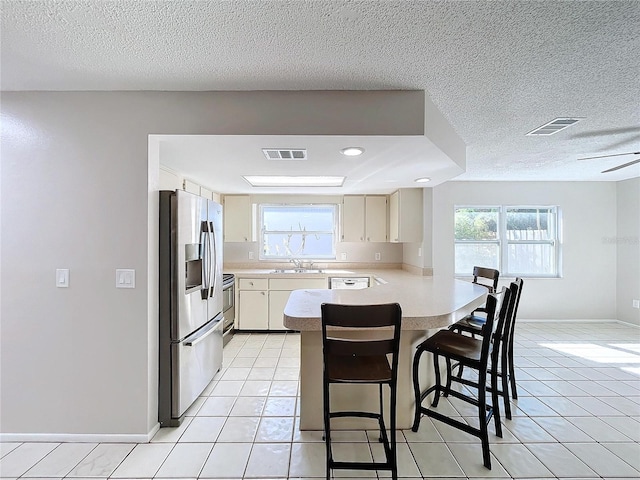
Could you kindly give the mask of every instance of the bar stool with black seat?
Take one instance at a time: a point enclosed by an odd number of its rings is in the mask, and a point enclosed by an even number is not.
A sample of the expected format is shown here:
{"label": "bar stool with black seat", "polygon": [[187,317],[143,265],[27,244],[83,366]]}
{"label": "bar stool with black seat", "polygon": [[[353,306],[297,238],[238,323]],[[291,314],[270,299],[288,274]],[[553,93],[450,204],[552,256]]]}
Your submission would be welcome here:
{"label": "bar stool with black seat", "polygon": [[[499,277],[499,271],[495,269],[485,267],[473,266],[473,278],[472,283],[479,285],[488,289],[489,293],[496,293]],[[473,325],[483,324],[485,319],[484,315],[486,312],[484,306],[476,309],[471,313],[458,322],[462,324],[466,322]],[[474,332],[471,332],[473,337]]]}
{"label": "bar stool with black seat", "polygon": [[[494,418],[496,435],[502,437],[499,407],[497,375],[489,375],[489,359],[497,361],[498,352],[492,339],[498,331],[503,330],[509,305],[510,291],[504,287],[501,293],[502,299],[499,311],[496,316],[498,299],[496,294],[489,294],[486,304],[487,314],[485,332],[494,331],[493,335],[484,335],[480,340],[448,330],[441,330],[420,344],[414,356],[413,367],[413,381],[416,407],[412,430],[417,433],[420,423],[422,413],[423,414],[480,438],[482,445],[483,463],[486,468],[491,469],[491,465],[488,434],[488,423]],[[439,357],[443,357],[449,362],[454,362],[477,371],[478,378],[477,398],[452,389],[449,374],[445,387],[441,383]],[[422,402],[431,393],[435,395],[430,407],[437,408],[441,394],[457,398],[478,407],[479,429],[449,417],[431,408],[423,407]],[[419,361],[424,352],[433,353],[435,384],[421,392],[419,384]],[[491,383],[491,404],[487,404],[487,375]]]}
{"label": "bar stool with black seat", "polygon": [[[494,344],[491,348],[499,353],[494,360],[492,355],[489,375],[496,375],[500,380],[501,387],[497,394],[503,398],[506,419],[512,419],[509,390],[509,381],[511,377],[509,371],[510,364],[509,355],[509,348],[513,338],[516,308],[523,282],[519,277],[509,285],[510,293],[504,327],[497,332],[493,339]],[[452,381],[477,388],[476,383],[471,380],[462,378],[463,366],[457,363],[453,365],[447,358],[447,388],[450,388]],[[484,336],[484,323],[477,327],[468,325],[462,321],[450,326],[449,330],[460,333],[465,332],[480,336]],[[453,376],[453,371],[458,368],[457,376]]]}
{"label": "bar stool with black seat", "polygon": [[[324,429],[326,448],[326,478],[329,480],[332,469],[379,470],[390,470],[393,480],[397,480],[396,425],[396,405],[398,360],[401,318],[401,307],[396,303],[375,305],[350,305],[322,304],[323,373]],[[377,420],[380,433],[379,441],[383,444],[385,455],[385,462],[370,462],[338,461],[334,460],[331,443],[331,418],[357,417]],[[336,384],[377,384],[379,388],[379,412],[357,411],[332,411],[330,401],[330,386]],[[389,434],[384,421],[383,385],[389,385]]]}
{"label": "bar stool with black seat", "polygon": [[[509,320],[506,325],[501,347],[501,368],[498,374],[503,379],[503,389],[507,394],[505,401],[505,413],[507,418],[511,420],[511,413],[508,402],[507,382],[511,387],[511,396],[517,400],[517,394],[513,353],[514,347],[515,323],[524,281],[518,277],[511,283],[512,297],[512,309]],[[482,335],[486,319],[480,312],[485,312],[485,308],[475,309],[474,314],[465,317],[449,327],[450,331],[465,332],[473,335]],[[462,367],[458,372],[458,376],[462,377]]]}

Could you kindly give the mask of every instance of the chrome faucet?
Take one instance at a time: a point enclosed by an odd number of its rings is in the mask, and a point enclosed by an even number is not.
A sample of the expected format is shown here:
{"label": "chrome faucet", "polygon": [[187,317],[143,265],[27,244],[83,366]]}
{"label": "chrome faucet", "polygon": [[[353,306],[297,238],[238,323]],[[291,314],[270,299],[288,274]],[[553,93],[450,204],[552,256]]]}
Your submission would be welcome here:
{"label": "chrome faucet", "polygon": [[303,264],[303,263],[301,260],[297,259],[290,259],[290,263],[293,263],[295,268],[297,269],[301,269]]}

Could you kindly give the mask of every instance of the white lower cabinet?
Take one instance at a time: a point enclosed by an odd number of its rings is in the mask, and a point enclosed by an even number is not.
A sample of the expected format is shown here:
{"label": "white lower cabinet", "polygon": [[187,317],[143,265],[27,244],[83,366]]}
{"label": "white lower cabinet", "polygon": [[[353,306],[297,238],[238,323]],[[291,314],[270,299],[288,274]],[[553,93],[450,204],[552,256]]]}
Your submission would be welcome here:
{"label": "white lower cabinet", "polygon": [[239,278],[237,283],[238,287],[238,315],[237,313],[238,324],[237,328],[241,330],[264,330],[268,329],[269,302],[268,299],[268,279],[264,278]]}
{"label": "white lower cabinet", "polygon": [[269,302],[267,291],[239,291],[239,307],[238,328],[242,330],[264,330],[268,329]]}
{"label": "white lower cabinet", "polygon": [[285,330],[283,312],[290,295],[292,291],[283,291],[275,290],[269,292],[269,311],[268,326],[269,330]]}
{"label": "white lower cabinet", "polygon": [[238,278],[238,285],[239,289],[238,296],[238,322],[237,329],[242,330],[261,330],[282,331],[287,329],[284,325],[284,309],[292,291],[299,289],[319,289],[328,288],[328,280],[324,276],[319,278]]}

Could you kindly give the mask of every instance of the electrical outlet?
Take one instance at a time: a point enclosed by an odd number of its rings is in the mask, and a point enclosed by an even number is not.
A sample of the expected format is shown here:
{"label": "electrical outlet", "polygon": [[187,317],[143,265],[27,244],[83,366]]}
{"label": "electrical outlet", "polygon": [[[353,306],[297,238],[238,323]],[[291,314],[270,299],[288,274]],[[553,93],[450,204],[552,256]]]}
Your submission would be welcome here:
{"label": "electrical outlet", "polygon": [[375,255],[375,260],[380,260],[381,258],[381,256],[379,252],[376,252]]}
{"label": "electrical outlet", "polygon": [[633,306],[633,308],[640,309],[640,300],[636,299],[634,299],[632,304]]}
{"label": "electrical outlet", "polygon": [[254,252],[249,250],[248,255],[249,260],[253,260],[254,258]]}
{"label": "electrical outlet", "polygon": [[418,247],[418,257],[422,257],[422,247]]}
{"label": "electrical outlet", "polygon": [[348,253],[344,252],[342,253],[341,254],[341,260],[346,261],[347,259],[347,254]]}

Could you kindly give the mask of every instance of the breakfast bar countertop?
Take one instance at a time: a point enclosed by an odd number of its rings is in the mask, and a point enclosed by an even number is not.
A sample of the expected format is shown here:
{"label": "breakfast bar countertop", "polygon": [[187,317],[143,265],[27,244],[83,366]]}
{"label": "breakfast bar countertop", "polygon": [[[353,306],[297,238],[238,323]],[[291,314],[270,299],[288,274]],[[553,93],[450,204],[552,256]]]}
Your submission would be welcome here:
{"label": "breakfast bar countertop", "polygon": [[367,271],[375,280],[370,288],[358,290],[350,290],[310,289],[293,291],[284,310],[284,325],[288,328],[300,331],[321,331],[321,317],[320,304],[331,303],[360,305],[390,303],[399,303],[402,309],[402,330],[425,330],[446,327],[459,319],[460,314],[467,314],[472,310],[483,305],[487,292],[486,288],[465,281],[447,277],[418,276],[402,270],[383,270],[379,271]]}

